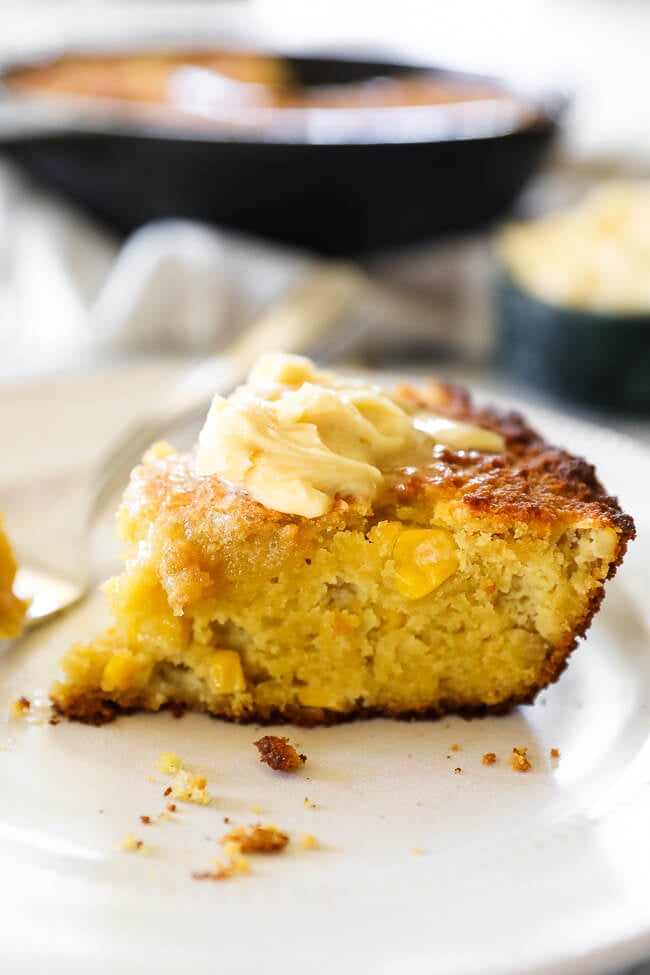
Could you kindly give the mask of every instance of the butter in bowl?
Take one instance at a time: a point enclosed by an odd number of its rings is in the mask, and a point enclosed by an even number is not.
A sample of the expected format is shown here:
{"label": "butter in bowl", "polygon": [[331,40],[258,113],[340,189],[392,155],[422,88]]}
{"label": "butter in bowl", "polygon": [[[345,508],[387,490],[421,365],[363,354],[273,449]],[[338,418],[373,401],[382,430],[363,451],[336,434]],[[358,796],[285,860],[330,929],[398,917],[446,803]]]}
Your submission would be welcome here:
{"label": "butter in bowl", "polygon": [[650,180],[604,183],[571,208],[531,222],[505,226],[498,237],[498,252],[502,268],[499,282],[497,315],[499,330],[498,352],[501,365],[513,376],[543,390],[574,401],[629,412],[650,413]]}

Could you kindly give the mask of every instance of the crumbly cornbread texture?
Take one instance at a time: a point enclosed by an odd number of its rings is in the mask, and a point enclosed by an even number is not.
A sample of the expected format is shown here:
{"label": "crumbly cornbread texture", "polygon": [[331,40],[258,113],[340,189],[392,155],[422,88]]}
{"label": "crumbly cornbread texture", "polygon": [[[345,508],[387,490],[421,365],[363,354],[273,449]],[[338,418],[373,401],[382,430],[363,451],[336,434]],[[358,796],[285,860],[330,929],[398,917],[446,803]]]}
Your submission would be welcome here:
{"label": "crumbly cornbread texture", "polygon": [[434,383],[424,394],[400,389],[437,414],[467,420],[504,435],[507,447],[497,455],[435,447],[428,465],[396,470],[372,506],[352,497],[337,497],[331,511],[315,519],[279,513],[231,490],[217,476],[196,476],[193,454],[179,455],[164,445],[156,446],[134,472],[119,514],[119,533],[126,545],[125,571],[105,585],[114,625],[89,644],[73,646],[63,661],[63,677],[50,691],[55,707],[69,717],[92,722],[108,721],[122,710],[180,705],[236,720],[284,720],[312,724],[376,714],[397,716],[498,711],[533,700],[538,690],[558,678],[578,637],[585,632],[634,531],[632,520],[605,494],[589,464],[547,444],[517,415],[474,409],[464,393]]}
{"label": "crumbly cornbread texture", "polygon": [[15,636],[20,632],[27,607],[26,603],[14,594],[13,587],[17,566],[7,537],[4,531],[2,515],[0,513],[0,639],[7,639]]}

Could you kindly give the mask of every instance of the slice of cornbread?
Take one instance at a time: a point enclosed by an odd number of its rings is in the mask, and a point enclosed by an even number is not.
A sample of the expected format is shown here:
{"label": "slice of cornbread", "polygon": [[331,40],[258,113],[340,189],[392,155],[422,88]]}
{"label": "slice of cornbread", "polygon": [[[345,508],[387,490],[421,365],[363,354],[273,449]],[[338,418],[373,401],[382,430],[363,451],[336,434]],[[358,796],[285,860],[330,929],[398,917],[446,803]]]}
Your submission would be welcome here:
{"label": "slice of cornbread", "polygon": [[548,444],[517,415],[475,409],[464,392],[433,383],[425,392],[399,391],[420,409],[496,431],[505,439],[505,450],[497,454],[435,446],[426,465],[394,469],[374,502],[338,496],[327,513],[309,518],[269,509],[214,475],[197,475],[195,454],[180,455],[164,444],[153,448],[134,472],[119,513],[119,533],[126,545],[125,569],[105,587],[113,619],[112,627],[89,644],[73,646],[63,661],[63,678],[52,687],[51,698],[59,713],[98,724],[125,710],[183,706],[236,720],[287,720],[308,724],[372,715],[439,715],[447,712],[482,713],[532,701],[539,690],[559,677],[579,636],[584,635],[634,531],[633,522],[603,490],[590,464]]}
{"label": "slice of cornbread", "polygon": [[15,636],[20,632],[27,607],[26,603],[17,597],[13,591],[13,586],[17,569],[15,559],[8,539],[4,531],[2,515],[0,513],[0,639],[7,639]]}

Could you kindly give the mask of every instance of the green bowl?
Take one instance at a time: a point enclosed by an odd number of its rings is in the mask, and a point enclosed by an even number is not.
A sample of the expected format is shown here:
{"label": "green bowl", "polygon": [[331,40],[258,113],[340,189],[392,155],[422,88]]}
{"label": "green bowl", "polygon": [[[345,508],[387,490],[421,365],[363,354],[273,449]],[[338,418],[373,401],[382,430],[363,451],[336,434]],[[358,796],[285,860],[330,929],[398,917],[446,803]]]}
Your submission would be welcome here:
{"label": "green bowl", "polygon": [[624,314],[583,311],[550,304],[523,290],[505,271],[500,278],[497,291],[498,361],[509,373],[526,383],[565,399],[626,412],[650,414],[650,314]]}

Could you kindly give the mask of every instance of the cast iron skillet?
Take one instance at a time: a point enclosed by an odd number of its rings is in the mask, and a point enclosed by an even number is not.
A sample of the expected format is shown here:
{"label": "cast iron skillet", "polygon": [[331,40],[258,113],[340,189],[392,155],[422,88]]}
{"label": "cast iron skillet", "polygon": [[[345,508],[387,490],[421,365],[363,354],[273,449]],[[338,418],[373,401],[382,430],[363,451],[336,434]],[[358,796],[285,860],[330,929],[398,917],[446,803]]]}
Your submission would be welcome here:
{"label": "cast iron skillet", "polygon": [[[79,203],[123,233],[158,217],[194,218],[334,255],[356,255],[480,227],[503,215],[539,165],[554,136],[565,102],[561,95],[547,92],[531,97],[538,113],[532,121],[509,130],[440,132],[438,126],[411,131],[404,123],[403,109],[393,110],[394,130],[357,139],[349,132],[285,137],[277,132],[231,135],[215,130],[190,131],[172,123],[143,121],[65,109],[55,112],[23,104],[5,88],[0,97],[0,151],[23,166],[34,177]],[[342,83],[373,77],[424,71],[459,80],[494,80],[466,74],[402,64],[338,58],[288,56],[287,60],[303,85]]]}

